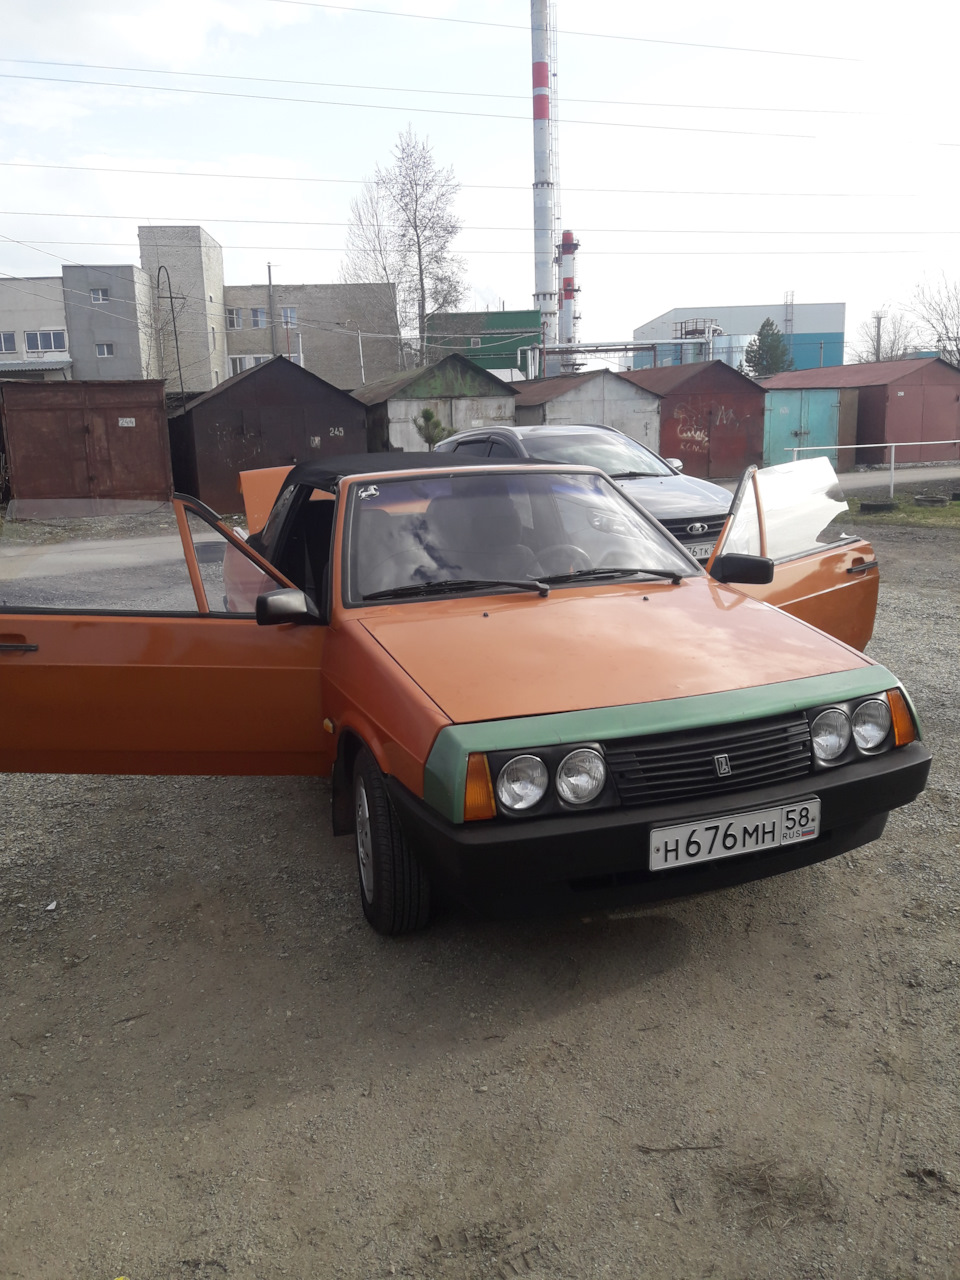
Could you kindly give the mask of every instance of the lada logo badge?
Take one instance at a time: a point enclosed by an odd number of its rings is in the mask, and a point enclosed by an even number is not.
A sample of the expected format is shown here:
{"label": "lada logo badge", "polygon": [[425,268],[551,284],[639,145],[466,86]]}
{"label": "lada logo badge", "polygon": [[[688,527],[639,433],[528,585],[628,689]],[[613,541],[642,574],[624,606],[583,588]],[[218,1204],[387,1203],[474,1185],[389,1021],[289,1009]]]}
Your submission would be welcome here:
{"label": "lada logo badge", "polygon": [[732,775],[732,768],[728,754],[719,754],[714,756],[714,763],[717,775],[720,777],[726,777]]}
{"label": "lada logo badge", "polygon": [[708,525],[701,522],[695,522],[687,526],[687,532],[692,535],[702,535],[708,533]]}

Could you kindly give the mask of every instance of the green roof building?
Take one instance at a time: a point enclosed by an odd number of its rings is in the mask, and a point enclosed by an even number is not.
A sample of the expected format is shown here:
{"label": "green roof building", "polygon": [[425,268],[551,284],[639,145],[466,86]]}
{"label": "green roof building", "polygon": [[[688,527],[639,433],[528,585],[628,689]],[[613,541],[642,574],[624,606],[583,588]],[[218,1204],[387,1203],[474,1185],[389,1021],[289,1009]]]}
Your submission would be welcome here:
{"label": "green roof building", "polygon": [[521,348],[540,345],[541,339],[541,312],[538,308],[526,310],[438,313],[427,320],[428,359],[435,360],[454,352],[463,355],[485,369],[520,368],[521,360],[518,354]]}

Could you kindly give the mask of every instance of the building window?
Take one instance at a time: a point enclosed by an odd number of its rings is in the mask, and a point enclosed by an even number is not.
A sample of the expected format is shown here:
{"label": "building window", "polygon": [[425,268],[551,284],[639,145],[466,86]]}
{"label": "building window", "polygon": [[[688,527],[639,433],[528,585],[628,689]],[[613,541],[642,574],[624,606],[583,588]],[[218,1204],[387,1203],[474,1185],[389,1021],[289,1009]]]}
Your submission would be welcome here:
{"label": "building window", "polygon": [[228,330],[238,330],[242,329],[242,311],[238,308],[226,307],[226,321]]}
{"label": "building window", "polygon": [[266,312],[265,308],[255,307],[251,309],[251,327],[255,329],[262,329],[267,327],[266,322]]}
{"label": "building window", "polygon": [[253,367],[267,362],[273,358],[271,355],[255,355],[249,358]]}
{"label": "building window", "polygon": [[245,367],[245,358],[242,356],[234,356],[230,358],[231,376],[234,376],[244,371]]}
{"label": "building window", "polygon": [[282,326],[285,328],[297,328],[297,307],[284,307],[281,309],[282,317]]}
{"label": "building window", "polygon": [[220,380],[220,375],[218,370],[214,370],[215,385],[218,385]]}
{"label": "building window", "polygon": [[217,346],[216,330],[214,326],[211,326],[211,345],[213,350],[216,350]]}
{"label": "building window", "polygon": [[109,301],[109,292],[107,288],[91,288],[90,292],[91,302],[95,304],[105,303]]}
{"label": "building window", "polygon": [[479,348],[481,345],[481,339],[478,337],[471,337],[470,342],[471,348]]}
{"label": "building window", "polygon": [[4,332],[0,334],[0,353],[16,353],[17,350],[15,336],[15,332]]}
{"label": "building window", "polygon": [[27,352],[66,351],[66,335],[64,329],[55,331],[25,331],[25,348]]}
{"label": "building window", "polygon": [[95,347],[97,357],[104,358],[114,356],[114,343],[97,343]]}

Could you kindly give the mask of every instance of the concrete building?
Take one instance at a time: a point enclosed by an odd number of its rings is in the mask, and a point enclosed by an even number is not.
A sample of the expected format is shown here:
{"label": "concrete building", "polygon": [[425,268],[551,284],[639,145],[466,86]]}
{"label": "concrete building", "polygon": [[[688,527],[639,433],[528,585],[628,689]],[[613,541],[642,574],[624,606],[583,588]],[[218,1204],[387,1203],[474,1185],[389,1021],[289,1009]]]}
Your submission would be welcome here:
{"label": "concrete building", "polygon": [[518,425],[563,424],[598,424],[614,427],[655,451],[659,451],[660,400],[658,396],[641,387],[633,385],[618,374],[605,368],[579,374],[565,375],[514,384],[518,392],[515,404],[515,420]]}
{"label": "concrete building", "polygon": [[160,376],[160,363],[154,323],[154,308],[149,275],[136,265],[104,266],[79,266],[63,265],[62,270],[62,298],[73,363],[71,373],[74,379],[99,380],[153,379]]}
{"label": "concrete building", "polygon": [[[186,393],[201,393],[217,385],[230,375],[226,336],[222,249],[218,242],[199,226],[150,226],[138,228],[142,268],[148,273],[156,298],[157,333],[161,370],[169,391],[179,390],[181,374]],[[171,310],[175,313],[176,343],[172,329]],[[179,366],[177,359],[175,346],[179,344]]]}
{"label": "concrete building", "polygon": [[0,280],[0,376],[33,380],[56,379],[111,380],[162,377],[169,393],[189,398],[212,389],[233,375],[281,354],[341,389],[352,389],[401,369],[395,285],[382,283],[224,286],[222,246],[200,226],[145,226],[139,228],[140,265],[63,265],[62,276]]}
{"label": "concrete building", "polygon": [[0,279],[0,378],[13,378],[26,381],[45,381],[70,379],[72,363],[61,279],[57,277],[27,277],[14,279]]}
{"label": "concrete building", "polygon": [[789,298],[777,303],[737,306],[702,306],[674,308],[634,329],[634,342],[652,344],[653,350],[635,354],[634,369],[721,360],[736,368],[744,358],[747,346],[765,319],[770,317],[785,336],[795,367],[805,369],[843,364],[844,354],[845,303],[793,303]]}
{"label": "concrete building", "polygon": [[342,390],[357,387],[399,371],[400,365],[395,285],[380,283],[340,284],[262,284],[242,286],[228,285],[223,289],[228,354],[231,376],[277,355],[283,355]]}

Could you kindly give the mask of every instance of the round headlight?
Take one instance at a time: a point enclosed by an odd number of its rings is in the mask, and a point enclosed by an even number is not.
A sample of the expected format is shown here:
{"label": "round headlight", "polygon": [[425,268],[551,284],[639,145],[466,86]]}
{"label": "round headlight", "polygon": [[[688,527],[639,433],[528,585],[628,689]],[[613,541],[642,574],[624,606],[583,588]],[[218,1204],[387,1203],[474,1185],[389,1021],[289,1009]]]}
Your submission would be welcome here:
{"label": "round headlight", "polygon": [[880,746],[889,732],[891,725],[891,715],[887,702],[880,700],[869,700],[859,705],[854,712],[852,718],[853,736],[858,747],[865,751],[871,751]]}
{"label": "round headlight", "polygon": [[603,757],[596,751],[584,748],[575,750],[566,756],[557,770],[556,781],[557,790],[562,799],[570,804],[581,805],[593,800],[602,791],[606,778],[606,767]]}
{"label": "round headlight", "polygon": [[844,711],[837,709],[830,709],[819,714],[813,723],[811,733],[814,752],[818,759],[825,761],[833,760],[843,754],[849,744],[851,736],[850,722]]}
{"label": "round headlight", "polygon": [[530,755],[520,755],[507,762],[499,773],[496,786],[497,796],[503,808],[514,811],[528,809],[537,804],[545,794],[548,784],[548,775],[546,767],[540,758]]}

